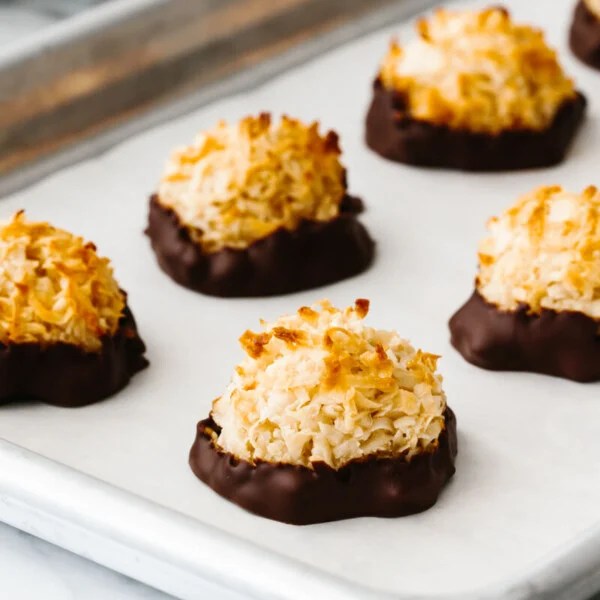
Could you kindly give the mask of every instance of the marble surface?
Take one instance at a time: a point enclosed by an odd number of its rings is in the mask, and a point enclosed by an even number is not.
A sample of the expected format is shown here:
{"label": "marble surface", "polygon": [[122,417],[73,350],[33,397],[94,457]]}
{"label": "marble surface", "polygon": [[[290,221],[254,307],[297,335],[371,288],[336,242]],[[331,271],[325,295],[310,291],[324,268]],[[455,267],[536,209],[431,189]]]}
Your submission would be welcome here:
{"label": "marble surface", "polygon": [[54,600],[107,600],[168,600],[172,597],[166,595],[27,534],[0,523],[0,597],[12,600],[31,600],[35,599]]}

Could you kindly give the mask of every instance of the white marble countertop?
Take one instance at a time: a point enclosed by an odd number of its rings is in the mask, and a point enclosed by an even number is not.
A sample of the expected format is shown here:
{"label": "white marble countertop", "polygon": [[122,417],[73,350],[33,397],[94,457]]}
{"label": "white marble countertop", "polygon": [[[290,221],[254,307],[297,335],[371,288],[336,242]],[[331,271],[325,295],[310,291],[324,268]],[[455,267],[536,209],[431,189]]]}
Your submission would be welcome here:
{"label": "white marble countertop", "polygon": [[18,530],[0,523],[0,597],[12,600],[31,600],[41,598],[48,600],[107,600],[167,600],[171,597],[109,570]]}

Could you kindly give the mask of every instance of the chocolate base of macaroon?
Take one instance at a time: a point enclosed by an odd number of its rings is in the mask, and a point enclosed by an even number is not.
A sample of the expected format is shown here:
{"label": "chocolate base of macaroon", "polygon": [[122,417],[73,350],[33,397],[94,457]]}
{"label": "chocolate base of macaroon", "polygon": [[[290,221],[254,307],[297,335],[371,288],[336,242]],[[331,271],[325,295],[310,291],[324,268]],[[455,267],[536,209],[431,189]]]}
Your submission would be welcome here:
{"label": "chocolate base of macaroon", "polygon": [[340,215],[331,221],[321,222],[304,220],[293,232],[283,228],[243,249],[226,248],[212,253],[205,252],[197,242],[193,240],[188,229],[182,224],[174,211],[162,205],[154,194],[150,199],[149,224],[146,231],[162,270],[178,283],[193,290],[209,295],[225,297],[249,297],[279,295],[312,288],[338,281],[360,273],[368,268],[374,258],[374,243],[364,226],[355,217],[362,209],[362,201],[347,195],[342,203]]}
{"label": "chocolate base of macaroon", "polygon": [[353,461],[337,470],[323,463],[314,464],[314,470],[304,466],[259,461],[255,464],[251,464],[217,448],[212,436],[221,430],[210,418],[198,423],[197,436],[190,453],[190,465],[195,475],[220,495],[251,512],[270,519],[297,525],[311,524],[365,516],[398,517],[421,512],[431,507],[436,501],[442,488],[455,472],[454,464],[457,451],[456,419],[451,409],[447,408],[445,414],[446,425],[435,450],[418,455],[409,460],[403,457],[393,458],[375,458]]}
{"label": "chocolate base of macaroon", "polygon": [[411,118],[405,111],[405,103],[401,95],[384,87],[378,78],[373,86],[373,98],[366,120],[366,143],[375,152],[388,159],[406,164],[425,167],[451,168],[468,171],[502,171],[551,166],[562,162],[573,138],[583,119],[587,102],[584,96],[578,92],[575,98],[562,104],[549,128],[541,131],[527,130],[507,130],[495,135],[455,129]]}
{"label": "chocolate base of macaroon", "polygon": [[64,343],[52,343],[44,346],[34,343],[0,344],[0,404],[17,401],[40,401],[48,404],[65,407],[78,407],[97,402],[117,392],[127,384],[133,375],[147,366],[148,362],[144,356],[145,345],[138,334],[134,318],[130,310],[126,307],[115,335],[103,337],[100,351],[88,352],[76,345]]}
{"label": "chocolate base of macaroon", "polygon": [[576,6],[570,31],[569,41],[572,52],[583,62],[596,69],[600,69],[600,18],[593,13],[582,0],[580,0]]}
{"label": "chocolate base of macaroon", "polygon": [[527,371],[556,376],[580,382],[600,381],[600,322],[582,313],[544,309],[540,313],[530,314],[525,306],[513,311],[504,311],[486,301],[476,290],[469,300],[452,318],[449,323],[452,344],[468,362],[485,369],[513,371]]}

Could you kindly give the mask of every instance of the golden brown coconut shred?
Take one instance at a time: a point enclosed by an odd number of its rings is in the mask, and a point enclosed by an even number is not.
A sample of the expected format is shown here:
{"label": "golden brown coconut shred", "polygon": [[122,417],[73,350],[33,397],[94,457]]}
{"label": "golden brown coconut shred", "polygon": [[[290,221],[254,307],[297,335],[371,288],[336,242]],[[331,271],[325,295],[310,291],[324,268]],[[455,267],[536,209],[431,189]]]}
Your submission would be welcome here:
{"label": "golden brown coconut shred", "polygon": [[99,257],[93,244],[44,222],[28,222],[22,210],[8,222],[0,226],[0,342],[4,344],[13,343],[30,343],[47,344],[59,342],[74,344],[88,351],[96,351],[101,347],[101,336],[115,334],[125,305],[125,299],[114,278],[108,259]]}
{"label": "golden brown coconut shred", "polygon": [[244,248],[280,228],[295,229],[302,220],[328,221],[336,217],[346,190],[344,169],[339,160],[341,154],[337,135],[331,131],[321,136],[317,122],[308,125],[284,116],[280,122],[274,122],[268,113],[255,117],[250,116],[233,125],[221,121],[213,129],[200,134],[193,144],[173,152],[158,190],[159,201],[165,206],[174,210],[182,222],[206,252],[215,252],[225,247]]}
{"label": "golden brown coconut shred", "polygon": [[303,307],[295,314],[282,317],[273,323],[263,323],[263,331],[255,333],[248,331],[241,337],[241,343],[248,356],[237,366],[231,383],[223,395],[214,402],[212,416],[221,429],[217,444],[237,457],[250,461],[260,460],[309,466],[321,461],[337,469],[351,460],[374,456],[404,456],[408,460],[415,455],[435,449],[444,426],[445,397],[436,368],[438,357],[415,349],[395,332],[374,329],[363,324],[368,310],[368,301],[358,299],[354,306],[341,310],[334,308],[327,300],[311,307]]}
{"label": "golden brown coconut shred", "polygon": [[494,7],[479,11],[438,9],[429,18],[420,20],[417,25],[418,38],[403,46],[394,41],[381,66],[380,77],[385,87],[398,91],[405,100],[407,113],[413,118],[448,127],[495,134],[503,130],[522,129],[542,130],[548,127],[562,104],[575,96],[574,83],[564,73],[557,59],[556,52],[547,45],[542,31],[529,26],[514,23],[506,9]]}
{"label": "golden brown coconut shred", "polygon": [[539,314],[542,309],[579,312],[600,320],[600,191],[591,185],[579,193],[568,192],[559,186],[545,186],[526,194],[499,216],[488,221],[488,234],[481,242],[479,248],[480,269],[477,278],[477,288],[486,300],[504,310],[515,310],[524,303],[531,312]]}

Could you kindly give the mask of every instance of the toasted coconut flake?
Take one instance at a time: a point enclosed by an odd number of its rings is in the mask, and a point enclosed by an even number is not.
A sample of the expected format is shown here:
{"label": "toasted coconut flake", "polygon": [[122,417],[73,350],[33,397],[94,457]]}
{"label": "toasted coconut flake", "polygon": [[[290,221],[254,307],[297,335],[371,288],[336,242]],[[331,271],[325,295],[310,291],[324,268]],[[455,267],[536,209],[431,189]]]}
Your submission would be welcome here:
{"label": "toasted coconut flake", "polygon": [[0,225],[0,340],[1,344],[16,343],[33,343],[46,344],[60,342],[75,344],[88,351],[96,351],[101,347],[101,336],[115,333],[125,305],[125,300],[115,280],[108,260],[97,256],[95,246],[74,235],[43,222],[28,222],[21,210],[10,221]]}
{"label": "toasted coconut flake", "polygon": [[222,121],[213,129],[199,135],[193,144],[173,153],[159,187],[158,197],[161,203],[174,210],[206,252],[215,252],[225,247],[244,248],[280,228],[295,229],[302,220],[328,221],[336,217],[346,190],[344,169],[339,161],[340,151],[337,135],[332,131],[321,137],[317,122],[307,126],[299,121],[284,116],[278,124],[273,124],[268,113],[255,117],[248,117],[231,126]]}
{"label": "toasted coconut flake", "polygon": [[569,193],[558,185],[538,189],[522,197],[499,217],[491,219],[488,224],[489,234],[479,245],[480,267],[477,282],[478,289],[485,299],[505,310],[514,310],[521,304],[527,305],[532,313],[538,313],[543,309],[580,312],[600,320],[600,192],[592,185],[579,194]]}
{"label": "toasted coconut flake", "polygon": [[405,100],[408,114],[413,118],[453,128],[492,133],[513,129],[542,130],[549,126],[561,105],[576,95],[573,81],[565,76],[557,59],[556,52],[547,46],[543,32],[530,26],[514,24],[506,10],[501,8],[489,8],[481,11],[437,9],[429,19],[420,21],[416,27],[420,37],[403,47],[393,42],[382,64],[380,76],[385,87],[397,90]]}
{"label": "toasted coconut flake", "polygon": [[405,456],[407,460],[416,455],[434,449],[444,428],[445,396],[441,387],[441,376],[435,372],[437,357],[415,349],[395,332],[377,330],[366,326],[363,321],[369,301],[359,300],[355,305],[342,311],[335,308],[327,301],[264,325],[261,333],[246,332],[240,340],[247,356],[236,369],[231,383],[223,395],[214,401],[212,416],[221,429],[217,444],[226,451],[249,462],[259,460],[308,466],[321,461],[336,469],[352,460],[370,457]]}
{"label": "toasted coconut flake", "polygon": [[590,11],[600,19],[600,0],[583,0],[586,5]]}

